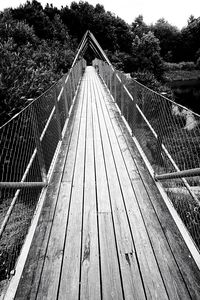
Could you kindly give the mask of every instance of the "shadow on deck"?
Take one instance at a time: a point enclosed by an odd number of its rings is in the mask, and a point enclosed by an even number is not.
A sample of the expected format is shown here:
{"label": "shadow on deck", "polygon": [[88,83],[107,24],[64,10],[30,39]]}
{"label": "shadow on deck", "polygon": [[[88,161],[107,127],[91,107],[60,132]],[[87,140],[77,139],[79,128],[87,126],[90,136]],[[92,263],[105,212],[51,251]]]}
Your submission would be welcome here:
{"label": "shadow on deck", "polygon": [[17,291],[15,299],[154,299],[200,299],[200,276],[199,271],[170,214],[152,179],[147,171],[112,99],[92,67],[87,67],[69,123],[67,130],[55,168],[25,266]]}

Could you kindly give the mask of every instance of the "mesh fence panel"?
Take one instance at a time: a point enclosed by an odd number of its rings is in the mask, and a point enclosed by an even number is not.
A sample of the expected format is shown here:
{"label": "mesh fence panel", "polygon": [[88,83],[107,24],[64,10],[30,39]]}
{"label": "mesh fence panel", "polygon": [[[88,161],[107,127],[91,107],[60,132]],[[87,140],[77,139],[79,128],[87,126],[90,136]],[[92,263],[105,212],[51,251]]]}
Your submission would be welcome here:
{"label": "mesh fence panel", "polygon": [[0,184],[6,183],[0,186],[0,281],[9,277],[11,272],[15,267],[16,260],[19,254],[30,225],[36,207],[41,193],[42,187],[33,186],[20,188],[16,186],[8,187],[8,183],[18,183],[22,182],[33,183],[39,183],[44,181],[44,172],[48,173],[53,158],[58,144],[62,137],[62,132],[79,83],[82,76],[82,70],[85,66],[85,61],[79,61],[64,77],[55,84],[20,113],[0,128]]}
{"label": "mesh fence panel", "polygon": [[[3,127],[0,132],[0,143],[2,146],[0,150],[1,165],[0,180],[2,182],[19,182],[22,180],[28,182],[35,181],[39,182],[42,181],[39,163],[37,155],[33,156],[36,146],[32,128],[32,112],[30,106]],[[0,242],[0,280],[2,280],[9,276],[10,271],[14,268],[14,265],[22,245],[24,236],[26,235],[39,195],[39,189],[33,193],[33,190],[29,189],[25,189],[21,190],[12,188],[4,188],[0,189],[0,225],[2,226],[6,216],[14,200],[14,206],[8,222],[1,235]],[[26,176],[24,176],[31,159],[32,163]]]}
{"label": "mesh fence panel", "polygon": [[[132,79],[128,79],[126,75],[111,68],[107,63],[95,59],[94,64],[98,66],[100,75],[107,84],[107,79],[108,67],[110,70],[111,86],[110,90],[112,95],[131,129],[133,134],[136,138],[154,170],[156,174],[161,174],[170,173],[197,168],[200,168],[200,116],[180,105],[151,90],[143,85]],[[200,176],[193,176],[185,178],[178,178],[162,180],[162,184],[173,205],[190,233],[198,248],[200,249]]]}
{"label": "mesh fence panel", "polygon": [[[46,170],[46,172],[48,172],[53,156],[59,140],[58,128],[56,119],[55,106],[55,100],[57,95],[56,90],[56,85],[55,85],[40,97],[39,101],[35,101],[32,105],[35,112],[36,119],[35,121],[37,122],[39,130],[39,135],[41,136],[43,132],[43,137],[41,141],[41,144],[44,155],[44,159]],[[48,130],[44,131],[45,127],[48,122]],[[45,149],[49,149],[46,152]]]}
{"label": "mesh fence panel", "polygon": [[[195,177],[189,177],[187,181],[193,184],[195,180],[197,185],[191,185],[189,190],[181,179],[165,180],[163,183],[166,192],[171,201],[172,201],[173,205],[183,221],[199,249],[200,247],[200,209],[199,202],[200,198],[199,189],[199,178]],[[195,199],[193,195],[196,195]],[[191,190],[193,194],[191,195]]]}

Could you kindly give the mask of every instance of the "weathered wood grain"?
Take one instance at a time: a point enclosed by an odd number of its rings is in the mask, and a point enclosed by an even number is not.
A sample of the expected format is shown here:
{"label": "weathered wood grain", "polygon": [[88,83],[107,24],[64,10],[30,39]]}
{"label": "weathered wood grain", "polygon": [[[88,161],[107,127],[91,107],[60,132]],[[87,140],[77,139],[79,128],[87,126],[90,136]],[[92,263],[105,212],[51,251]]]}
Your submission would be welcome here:
{"label": "weathered wood grain", "polygon": [[[147,298],[158,299],[168,299],[168,295],[167,295],[160,271],[158,267],[156,259],[151,247],[149,239],[140,210],[138,206],[134,192],[122,157],[116,137],[113,129],[110,122],[110,119],[106,110],[105,105],[102,100],[100,109],[101,109],[107,128],[107,133],[109,137],[109,141],[108,142],[112,148],[112,153],[109,153],[109,146],[105,144],[104,148],[107,152],[105,156],[110,158],[113,155],[115,162],[115,166],[112,167],[112,171],[109,175],[110,179],[110,185],[113,186],[113,195],[112,199],[113,205],[116,203],[116,199],[120,192],[119,187],[121,188],[121,192],[123,196],[133,236],[133,238],[137,255],[140,266],[142,279],[143,278],[145,290]],[[120,210],[120,216],[123,216],[124,210],[122,203],[120,208],[116,207],[115,210]],[[116,167],[118,179],[114,177],[114,169]],[[120,242],[123,238],[119,236],[116,240]],[[101,96],[102,95],[101,99],[106,97],[103,97],[103,93],[100,89]],[[106,133],[104,136],[104,141],[106,141]],[[119,181],[114,187],[113,182],[117,183],[116,182]],[[111,166],[111,161],[107,163]],[[129,289],[126,294],[130,294]],[[103,118],[100,122],[103,123]],[[129,228],[125,230],[128,232]],[[124,278],[125,274],[121,277]],[[97,106],[100,106],[98,103]],[[123,281],[126,283],[126,280]],[[138,287],[138,285],[134,288]]]}
{"label": "weathered wood grain", "polygon": [[103,299],[123,299],[122,289],[121,282],[118,257],[117,258],[117,253],[115,237],[110,205],[108,183],[106,173],[104,157],[103,152],[103,147],[101,138],[97,112],[96,108],[95,99],[96,95],[94,93],[93,102],[93,112],[94,134],[95,161],[96,167],[96,185],[97,189],[98,211],[99,230],[100,248],[101,265],[102,285],[102,295]]}
{"label": "weathered wood grain", "polygon": [[[145,299],[144,289],[138,264],[134,246],[126,213],[123,201],[123,196],[121,192],[120,185],[113,155],[112,148],[110,143],[108,134],[107,129],[107,120],[104,119],[103,111],[101,106],[103,99],[102,95],[97,93],[95,98],[99,121],[99,125],[102,137],[102,143],[104,154],[109,188],[110,194],[110,199],[115,230],[117,246],[118,248],[118,256],[122,279],[123,285],[124,294],[126,299]],[[112,128],[111,132],[109,129],[109,135],[115,134]],[[98,90],[97,86],[94,91]],[[97,84],[95,81],[95,87]]]}
{"label": "weathered wood grain", "polygon": [[[72,185],[73,185],[71,194],[69,215],[66,230],[66,235],[64,251],[60,281],[58,299],[78,299],[79,291],[80,264],[81,237],[82,223],[82,208],[83,204],[84,182],[85,156],[85,141],[86,133],[87,111],[87,103],[83,94],[83,106],[82,113],[80,117],[80,126],[78,138],[78,143],[76,153],[76,159],[74,172],[73,177]],[[73,151],[76,149],[72,149],[69,151]]]}
{"label": "weathered wood grain", "polygon": [[[76,149],[79,131],[80,124],[80,120],[82,108],[82,101],[83,97],[81,93],[80,97],[79,104],[76,114],[76,118],[74,122],[73,129],[72,137],[69,144],[65,167],[62,175],[62,179],[60,184],[58,198],[54,216],[51,230],[49,238],[47,242],[47,247],[44,264],[41,276],[37,295],[37,299],[56,299],[58,291],[60,272],[63,254],[65,238],[65,232],[71,192],[72,186],[72,181],[73,173],[75,162],[75,151],[70,151],[71,148]],[[66,174],[66,170],[68,171]]]}
{"label": "weathered wood grain", "polygon": [[92,106],[91,81],[89,78],[87,89],[87,95],[85,95],[87,103],[87,117],[85,149],[85,162],[84,185],[84,201],[83,212],[82,235],[82,242],[81,265],[80,292],[80,299],[101,299],[100,275],[99,254],[99,238],[98,233],[96,196],[95,179],[94,147],[93,142],[93,129],[92,110]]}
{"label": "weathered wood grain", "polygon": [[[118,143],[121,149],[122,154],[133,186],[144,221],[158,264],[161,273],[170,299],[189,299],[190,297],[187,288],[181,275],[173,255],[167,241],[160,223],[151,203],[147,193],[144,185],[137,171],[137,168],[129,150],[128,146],[119,125],[116,121],[112,123],[116,136],[118,136]],[[113,110],[109,109],[109,114],[112,121],[113,114]],[[112,104],[112,108],[114,108]],[[122,150],[126,149],[126,151]]]}

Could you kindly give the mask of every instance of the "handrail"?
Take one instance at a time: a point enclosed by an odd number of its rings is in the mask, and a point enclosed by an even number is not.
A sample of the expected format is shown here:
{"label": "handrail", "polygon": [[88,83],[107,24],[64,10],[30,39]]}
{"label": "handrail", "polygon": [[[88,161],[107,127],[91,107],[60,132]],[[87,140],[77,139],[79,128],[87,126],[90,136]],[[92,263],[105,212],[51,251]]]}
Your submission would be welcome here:
{"label": "handrail", "polygon": [[177,172],[161,174],[156,174],[155,176],[155,180],[159,180],[172,179],[178,178],[189,177],[200,176],[200,168],[194,168],[196,169],[191,169]]}
{"label": "handrail", "polygon": [[15,188],[19,189],[23,188],[40,187],[45,187],[49,184],[46,182],[0,182],[0,188],[10,188],[17,189]]}

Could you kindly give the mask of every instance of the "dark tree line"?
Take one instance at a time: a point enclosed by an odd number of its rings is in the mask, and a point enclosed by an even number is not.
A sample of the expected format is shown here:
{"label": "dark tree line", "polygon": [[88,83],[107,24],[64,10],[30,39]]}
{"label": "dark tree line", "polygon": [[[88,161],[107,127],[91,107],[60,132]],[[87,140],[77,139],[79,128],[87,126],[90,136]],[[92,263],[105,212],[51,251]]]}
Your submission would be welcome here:
{"label": "dark tree line", "polygon": [[186,27],[180,30],[173,26],[163,19],[158,20],[155,25],[146,25],[142,16],[138,16],[130,26],[124,20],[105,10],[103,6],[98,3],[95,7],[87,2],[72,2],[70,7],[66,6],[59,9],[50,4],[43,7],[37,0],[29,1],[15,9],[7,9],[0,13],[0,119],[4,121],[7,115],[11,116],[16,112],[16,108],[20,109],[25,105],[28,98],[37,97],[63,74],[69,69],[78,45],[86,30],[91,30],[113,63],[117,68],[129,73],[136,72],[148,72],[160,80],[164,71],[164,62],[177,63],[184,61],[193,63],[200,67],[200,18],[195,18],[191,16]]}
{"label": "dark tree line", "polygon": [[[65,35],[65,31],[68,31],[70,36],[79,42],[87,29],[92,31],[103,48],[113,53],[120,52],[132,55],[133,49],[132,44],[136,36],[141,37],[151,31],[157,39],[159,39],[161,51],[160,52],[162,58],[166,61],[171,62],[192,61],[196,62],[200,55],[200,18],[195,19],[192,15],[188,21],[188,25],[181,30],[173,26],[163,19],[159,19],[154,26],[145,24],[141,15],[136,18],[130,26],[125,21],[111,13],[106,11],[102,5],[98,4],[95,7],[87,2],[72,2],[70,7],[66,6],[59,9],[48,3],[44,9],[40,3],[35,0],[31,2],[27,1],[27,3],[11,11],[13,18],[20,21],[25,20],[29,26],[33,26],[34,31],[38,38],[47,40],[55,38],[55,32],[57,29],[57,39],[63,42]],[[55,18],[59,17],[59,21],[55,25]],[[60,32],[58,29],[60,26]]]}

